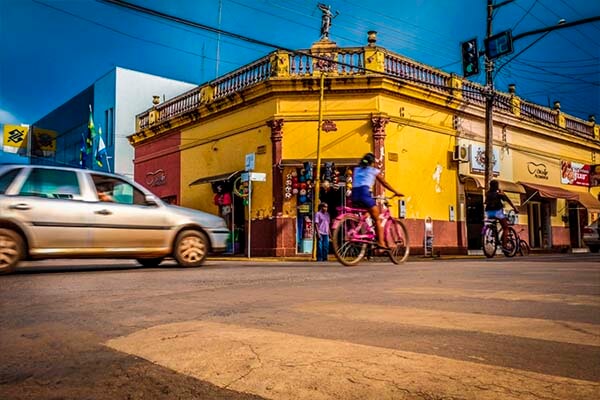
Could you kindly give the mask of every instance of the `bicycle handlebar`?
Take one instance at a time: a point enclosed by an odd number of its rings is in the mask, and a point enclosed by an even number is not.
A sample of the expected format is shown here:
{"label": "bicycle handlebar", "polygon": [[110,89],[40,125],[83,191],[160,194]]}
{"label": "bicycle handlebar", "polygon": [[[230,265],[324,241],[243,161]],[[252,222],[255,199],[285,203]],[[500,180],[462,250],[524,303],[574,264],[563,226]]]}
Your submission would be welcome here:
{"label": "bicycle handlebar", "polygon": [[376,200],[390,200],[396,197],[404,197],[404,195],[402,194],[394,194],[390,197],[386,196],[374,196],[373,198]]}

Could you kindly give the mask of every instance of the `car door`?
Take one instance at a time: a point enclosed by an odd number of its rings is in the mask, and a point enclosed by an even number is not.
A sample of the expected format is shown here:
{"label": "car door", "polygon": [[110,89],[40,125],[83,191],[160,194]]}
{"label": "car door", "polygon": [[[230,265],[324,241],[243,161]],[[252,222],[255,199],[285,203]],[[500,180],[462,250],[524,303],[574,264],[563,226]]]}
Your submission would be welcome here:
{"label": "car door", "polygon": [[98,194],[98,201],[92,204],[93,214],[93,247],[115,252],[115,254],[131,254],[143,251],[165,251],[169,248],[170,226],[161,205],[146,204],[146,194],[130,183],[115,176],[91,173],[90,176]]}
{"label": "car door", "polygon": [[91,243],[91,233],[89,226],[92,220],[92,214],[88,203],[84,201],[81,188],[82,178],[78,172],[70,170],[35,167],[30,168],[15,196],[6,196],[9,200],[7,210],[11,217],[28,226],[30,251],[35,254],[58,253],[72,254],[86,251]]}

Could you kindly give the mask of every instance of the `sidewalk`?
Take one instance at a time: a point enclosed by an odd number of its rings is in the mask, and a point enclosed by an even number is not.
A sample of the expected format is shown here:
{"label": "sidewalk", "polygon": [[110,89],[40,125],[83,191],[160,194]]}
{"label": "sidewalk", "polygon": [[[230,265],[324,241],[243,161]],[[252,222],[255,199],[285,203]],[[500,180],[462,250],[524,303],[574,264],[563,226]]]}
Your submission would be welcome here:
{"label": "sidewalk", "polygon": [[[256,262],[295,262],[316,263],[316,261],[309,257],[298,256],[284,257],[253,257],[249,258],[244,255],[216,255],[207,257],[209,261]],[[485,259],[485,255],[451,255],[433,256],[435,257],[420,255],[409,255],[407,262],[426,261],[466,259]],[[378,255],[370,258],[368,261],[373,262],[391,262],[389,258],[390,257]],[[336,257],[330,253],[328,261],[337,262]]]}

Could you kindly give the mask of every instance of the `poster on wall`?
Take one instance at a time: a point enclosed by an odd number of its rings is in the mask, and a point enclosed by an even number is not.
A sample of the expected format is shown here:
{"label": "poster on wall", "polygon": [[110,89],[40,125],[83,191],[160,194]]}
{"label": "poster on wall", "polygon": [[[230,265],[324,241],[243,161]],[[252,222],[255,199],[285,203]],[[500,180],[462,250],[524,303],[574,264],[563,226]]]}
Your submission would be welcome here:
{"label": "poster on wall", "polygon": [[[485,173],[485,147],[483,146],[472,145],[470,155],[470,165],[471,173]],[[493,157],[492,161],[493,165],[493,173],[496,177],[500,172],[500,162],[499,164],[500,157],[498,149],[493,149]]]}
{"label": "poster on wall", "polygon": [[568,161],[561,160],[561,183],[571,185],[590,187],[590,165],[584,164]]}

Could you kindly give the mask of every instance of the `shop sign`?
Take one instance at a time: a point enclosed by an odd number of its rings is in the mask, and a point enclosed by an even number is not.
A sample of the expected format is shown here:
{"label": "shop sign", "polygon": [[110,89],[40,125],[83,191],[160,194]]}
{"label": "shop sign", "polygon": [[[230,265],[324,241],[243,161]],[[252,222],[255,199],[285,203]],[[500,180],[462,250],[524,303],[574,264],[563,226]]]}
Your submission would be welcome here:
{"label": "shop sign", "polygon": [[153,172],[148,172],[146,175],[146,184],[150,187],[154,187],[164,185],[166,184],[166,173],[163,169],[159,169]]}
{"label": "shop sign", "polygon": [[541,179],[548,180],[548,170],[546,165],[542,163],[527,162],[527,170],[529,174],[536,178]]}
{"label": "shop sign", "polygon": [[[470,155],[470,165],[471,173],[485,173],[485,146],[480,146],[472,145]],[[498,175],[500,171],[499,156],[499,149],[493,149],[493,158],[492,160],[493,166],[492,170],[494,175]]]}
{"label": "shop sign", "polygon": [[590,165],[584,164],[568,161],[561,160],[561,183],[564,184],[589,187],[590,185]]}
{"label": "shop sign", "polygon": [[311,209],[311,208],[310,204],[303,204],[298,206],[298,212],[301,213],[310,213]]}
{"label": "shop sign", "polygon": [[248,174],[250,179],[252,181],[266,182],[266,173],[252,172]]}

